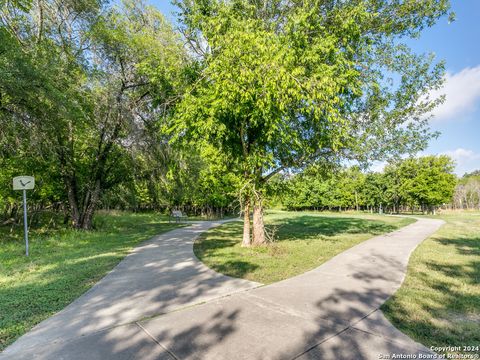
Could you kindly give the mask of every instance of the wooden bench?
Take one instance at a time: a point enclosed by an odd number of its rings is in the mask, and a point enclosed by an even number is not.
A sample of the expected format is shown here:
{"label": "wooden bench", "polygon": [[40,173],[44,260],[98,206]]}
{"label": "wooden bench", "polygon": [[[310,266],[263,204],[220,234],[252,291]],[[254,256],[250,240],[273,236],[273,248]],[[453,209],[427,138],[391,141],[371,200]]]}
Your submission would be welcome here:
{"label": "wooden bench", "polygon": [[173,210],[170,215],[169,220],[169,222],[173,220],[175,220],[175,222],[180,222],[183,220],[187,221],[188,220],[188,216],[180,211],[178,210]]}

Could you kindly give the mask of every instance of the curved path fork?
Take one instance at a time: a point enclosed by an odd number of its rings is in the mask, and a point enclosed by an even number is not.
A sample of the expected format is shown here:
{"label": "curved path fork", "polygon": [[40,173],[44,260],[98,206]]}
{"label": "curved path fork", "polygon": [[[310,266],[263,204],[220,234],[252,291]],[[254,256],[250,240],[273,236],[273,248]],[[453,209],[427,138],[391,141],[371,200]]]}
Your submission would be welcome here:
{"label": "curved path fork", "polygon": [[[34,357],[45,359],[252,359],[379,359],[383,355],[428,353],[428,349],[414,342],[394,328],[383,316],[378,307],[400,287],[405,275],[409,256],[418,244],[437,230],[444,223],[440,220],[420,219],[415,223],[388,234],[372,238],[340,254],[313,270],[298,276],[266,286],[226,277],[213,273],[194,259],[191,239],[182,247],[179,233],[192,231],[194,236],[212,225],[205,224],[174,231],[156,238],[141,247],[91,290],[57,315],[41,324],[2,353],[8,358],[27,359]],[[148,246],[152,252],[159,248],[160,261],[148,255]],[[110,277],[110,291],[104,291],[104,280]],[[146,314],[164,314],[147,319],[137,320]],[[189,259],[178,264],[175,258]],[[130,271],[139,272],[137,276],[130,275]],[[158,280],[159,288],[152,288]],[[232,296],[222,296],[236,291]],[[164,282],[156,279],[163,276]]]}

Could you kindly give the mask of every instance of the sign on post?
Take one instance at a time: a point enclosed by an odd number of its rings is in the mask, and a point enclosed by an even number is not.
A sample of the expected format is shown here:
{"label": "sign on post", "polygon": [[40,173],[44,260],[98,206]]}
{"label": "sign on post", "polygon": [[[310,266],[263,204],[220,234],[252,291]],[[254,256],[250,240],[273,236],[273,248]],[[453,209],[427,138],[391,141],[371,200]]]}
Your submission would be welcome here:
{"label": "sign on post", "polygon": [[34,177],[28,176],[18,176],[13,179],[13,190],[30,190],[34,188],[35,180],[34,182]]}
{"label": "sign on post", "polygon": [[27,215],[26,190],[30,190],[34,189],[35,182],[34,177],[30,176],[20,176],[13,178],[13,190],[23,190],[23,199],[24,221],[24,235],[26,247],[26,256],[29,256],[28,230]]}

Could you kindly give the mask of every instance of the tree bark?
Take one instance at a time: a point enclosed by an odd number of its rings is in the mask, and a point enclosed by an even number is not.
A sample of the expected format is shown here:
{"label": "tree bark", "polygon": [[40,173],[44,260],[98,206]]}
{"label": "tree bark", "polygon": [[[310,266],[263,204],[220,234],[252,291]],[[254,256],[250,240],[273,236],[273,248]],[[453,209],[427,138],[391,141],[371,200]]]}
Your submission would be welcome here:
{"label": "tree bark", "polygon": [[242,247],[250,247],[251,245],[250,224],[250,199],[247,198],[245,201],[244,212],[244,221],[243,236]]}
{"label": "tree bark", "polygon": [[77,191],[76,181],[74,176],[65,179],[67,190],[68,204],[69,204],[71,224],[73,228],[78,228],[80,225],[80,213],[78,204]]}
{"label": "tree bark", "polygon": [[256,246],[260,245],[264,245],[267,243],[265,235],[265,229],[263,215],[263,209],[261,200],[256,200],[254,204],[253,217],[253,244]]}
{"label": "tree bark", "polygon": [[80,227],[83,230],[91,230],[93,227],[93,218],[98,202],[100,198],[101,191],[101,187],[100,180],[96,180],[94,188],[91,192],[88,197],[88,201],[86,201],[85,208],[84,213],[83,211]]}

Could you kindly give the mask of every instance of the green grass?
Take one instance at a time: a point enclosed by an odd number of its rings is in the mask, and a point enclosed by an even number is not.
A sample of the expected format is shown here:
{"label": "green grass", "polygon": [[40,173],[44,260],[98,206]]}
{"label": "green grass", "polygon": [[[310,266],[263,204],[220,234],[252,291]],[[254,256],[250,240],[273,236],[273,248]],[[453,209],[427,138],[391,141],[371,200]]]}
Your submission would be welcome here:
{"label": "green grass", "polygon": [[197,257],[208,266],[218,272],[231,276],[267,284],[291,277],[305,272],[318,266],[339,253],[375,235],[389,232],[413,222],[412,219],[363,214],[359,215],[351,214],[334,215],[334,214],[272,211],[265,217],[268,228],[277,227],[277,239],[272,246],[255,248],[242,248],[241,244],[243,223],[239,221],[232,223],[228,223],[205,233],[194,243],[194,251]]}
{"label": "green grass", "polygon": [[168,224],[168,217],[151,214],[138,214],[119,213],[115,214],[101,214],[96,217],[97,230],[93,232],[81,232],[68,229],[58,229],[54,231],[45,231],[41,229],[33,229],[30,233],[30,257],[24,256],[23,227],[14,228],[12,233],[9,227],[0,227],[0,351],[35,325],[63,308],[87,290],[110,270],[137,244],[156,234],[167,231],[179,226],[178,224]]}
{"label": "green grass", "polygon": [[[427,346],[461,346],[465,345],[480,346],[480,213],[466,213],[453,213],[436,217],[445,220],[446,224],[436,233],[420,245],[413,254],[410,260],[406,279],[399,291],[381,308],[391,322],[399,329],[411,337]],[[471,352],[467,354],[476,354]]]}

